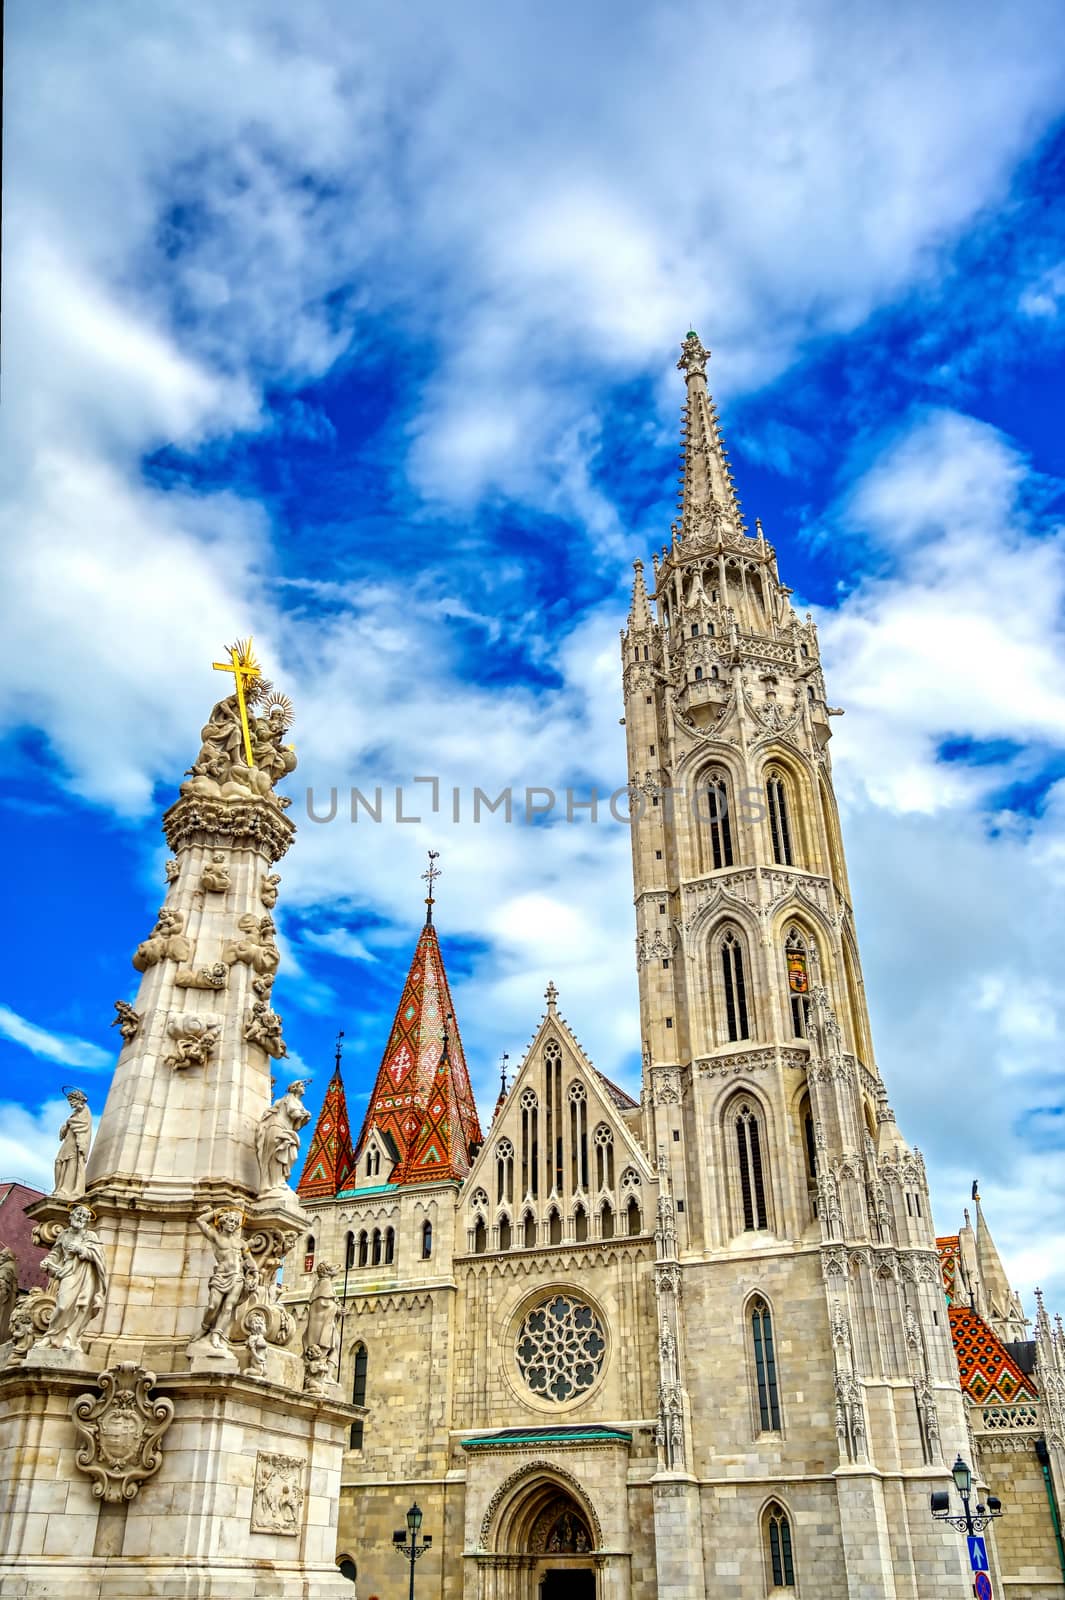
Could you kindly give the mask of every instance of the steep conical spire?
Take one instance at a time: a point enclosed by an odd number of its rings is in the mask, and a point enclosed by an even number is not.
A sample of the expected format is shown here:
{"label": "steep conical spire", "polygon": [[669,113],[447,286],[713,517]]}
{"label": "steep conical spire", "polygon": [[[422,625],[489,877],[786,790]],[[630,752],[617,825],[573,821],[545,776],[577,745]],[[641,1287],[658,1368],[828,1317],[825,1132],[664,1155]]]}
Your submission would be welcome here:
{"label": "steep conical spire", "polygon": [[1008,1340],[1019,1340],[1025,1337],[1024,1319],[1018,1299],[1010,1284],[984,1215],[977,1183],[973,1182],[972,1197],[976,1205],[977,1220],[976,1233],[976,1254],[987,1303],[989,1317],[1000,1336]]}
{"label": "steep conical spire", "polygon": [[[470,1146],[481,1142],[481,1133],[435,927],[427,920],[419,937],[354,1154],[357,1162],[372,1128],[393,1141],[399,1155],[392,1181],[415,1181],[415,1167],[421,1179],[434,1175],[421,1169],[433,1163],[430,1146],[435,1148],[443,1177],[468,1168]],[[447,1140],[447,1157],[427,1134],[429,1123]]]}
{"label": "steep conical spire", "polygon": [[643,562],[637,559],[633,564],[635,574],[634,578],[628,624],[630,634],[652,628],[653,619],[643,574]]}
{"label": "steep conical spire", "polygon": [[709,354],[694,331],[688,331],[677,366],[686,374],[687,398],[682,420],[683,468],[680,480],[680,536],[685,540],[715,529],[724,520],[738,533],[744,527],[741,507],[736,493],[724,443],[717,421],[716,409],[707,391],[706,366]]}
{"label": "steep conical spire", "polygon": [[354,1168],[354,1158],[341,1064],[343,1029],[337,1037],[335,1066],[312,1137],[297,1191],[302,1199],[331,1198],[350,1184]]}

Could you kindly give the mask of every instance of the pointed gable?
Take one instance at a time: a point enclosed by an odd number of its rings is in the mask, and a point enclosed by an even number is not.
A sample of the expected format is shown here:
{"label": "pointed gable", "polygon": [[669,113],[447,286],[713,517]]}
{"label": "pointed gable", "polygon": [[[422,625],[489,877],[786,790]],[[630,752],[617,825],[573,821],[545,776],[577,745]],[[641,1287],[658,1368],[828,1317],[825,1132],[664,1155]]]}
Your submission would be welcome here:
{"label": "pointed gable", "polygon": [[297,1189],[298,1194],[305,1199],[333,1198],[351,1179],[354,1162],[344,1084],[338,1063],[327,1089],[325,1098],[312,1137]]}
{"label": "pointed gable", "polygon": [[594,1242],[631,1235],[646,1235],[654,1226],[658,1186],[656,1173],[625,1119],[637,1102],[597,1071],[557,1008],[554,987],[548,989],[548,1009],[493,1120],[488,1141],[471,1168],[464,1192],[468,1204],[466,1223],[474,1251],[508,1247],[492,1241],[520,1232],[527,1246]]}
{"label": "pointed gable", "polygon": [[391,1138],[399,1155],[390,1180],[397,1182],[426,1181],[434,1177],[462,1176],[469,1168],[472,1147],[481,1143],[480,1127],[435,927],[428,920],[419,937],[355,1150],[357,1162],[372,1128]]}

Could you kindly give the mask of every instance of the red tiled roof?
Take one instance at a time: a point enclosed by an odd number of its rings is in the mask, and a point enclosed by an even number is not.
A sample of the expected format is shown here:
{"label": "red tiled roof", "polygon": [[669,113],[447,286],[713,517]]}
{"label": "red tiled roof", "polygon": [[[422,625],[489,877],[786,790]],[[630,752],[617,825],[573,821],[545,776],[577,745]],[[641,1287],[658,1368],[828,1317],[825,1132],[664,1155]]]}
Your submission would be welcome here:
{"label": "red tiled roof", "polygon": [[1037,1391],[1031,1379],[1026,1375],[982,1317],[968,1306],[952,1305],[947,1309],[962,1388],[968,1398],[980,1404],[1011,1403],[1022,1397],[1036,1397]]}
{"label": "red tiled roof", "polygon": [[298,1194],[305,1199],[332,1198],[349,1183],[354,1169],[354,1161],[344,1087],[339,1063],[327,1088],[326,1095],[317,1121],[297,1188]]}
{"label": "red tiled roof", "polygon": [[48,1280],[39,1265],[47,1251],[32,1242],[33,1223],[25,1214],[25,1207],[43,1197],[41,1192],[17,1182],[0,1182],[0,1245],[5,1245],[12,1250],[18,1267],[20,1289],[25,1290],[35,1287],[46,1287]]}

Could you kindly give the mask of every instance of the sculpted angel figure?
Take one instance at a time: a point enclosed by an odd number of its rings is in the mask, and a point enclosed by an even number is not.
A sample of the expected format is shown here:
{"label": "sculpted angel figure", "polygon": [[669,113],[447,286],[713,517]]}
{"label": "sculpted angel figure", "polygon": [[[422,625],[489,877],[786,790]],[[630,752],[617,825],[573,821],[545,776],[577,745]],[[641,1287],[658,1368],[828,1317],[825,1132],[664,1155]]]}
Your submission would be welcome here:
{"label": "sculpted angel figure", "polygon": [[259,1166],[260,1188],[264,1192],[285,1187],[299,1152],[300,1132],[310,1119],[310,1113],[303,1103],[304,1082],[297,1080],[286,1091],[260,1118],[256,1131],[256,1152]]}
{"label": "sculpted angel figure", "polygon": [[268,913],[258,918],[254,912],[243,913],[238,922],[239,937],[225,946],[221,959],[229,966],[239,963],[249,964],[257,974],[273,977],[280,963],[280,954],[275,941],[276,927]]}
{"label": "sculpted angel figure", "polygon": [[229,1209],[216,1213],[212,1207],[207,1207],[193,1220],[214,1251],[216,1265],[208,1281],[209,1299],[202,1321],[203,1334],[211,1345],[221,1353],[228,1354],[230,1349],[227,1332],[234,1314],[246,1291],[245,1272],[247,1252],[242,1233],[243,1218],[240,1211]]}
{"label": "sculpted angel figure", "polygon": [[183,962],[191,959],[191,943],[184,933],[184,915],[165,906],[159,910],[156,924],[148,938],[139,945],[131,961],[136,970],[143,972],[167,957]]}
{"label": "sculpted angel figure", "polygon": [[70,1114],[60,1129],[60,1145],[54,1168],[54,1197],[62,1199],[76,1199],[84,1193],[86,1166],[92,1127],[92,1121],[86,1096],[80,1089],[73,1088],[67,1091]]}
{"label": "sculpted angel figure", "polygon": [[102,1310],[107,1290],[107,1268],[98,1234],[89,1228],[91,1214],[87,1206],[77,1205],[72,1208],[68,1226],[61,1231],[41,1265],[56,1284],[56,1307],[49,1326],[38,1342],[41,1346],[63,1350],[82,1352],[81,1340],[86,1326]]}
{"label": "sculpted angel figure", "polygon": [[211,860],[202,870],[200,880],[200,888],[209,893],[223,893],[231,887],[231,876],[223,851],[214,851]]}
{"label": "sculpted angel figure", "polygon": [[249,1376],[266,1377],[268,1344],[266,1333],[266,1318],[262,1312],[256,1311],[247,1317],[247,1346],[249,1359],[246,1371]]}

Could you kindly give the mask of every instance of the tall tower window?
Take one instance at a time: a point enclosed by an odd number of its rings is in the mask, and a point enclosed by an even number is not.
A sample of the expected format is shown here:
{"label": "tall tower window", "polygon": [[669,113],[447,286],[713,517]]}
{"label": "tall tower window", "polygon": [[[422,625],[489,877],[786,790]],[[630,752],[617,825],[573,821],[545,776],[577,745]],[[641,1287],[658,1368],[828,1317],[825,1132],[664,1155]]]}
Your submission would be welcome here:
{"label": "tall tower window", "polygon": [[513,1184],[514,1154],[513,1147],[509,1139],[502,1139],[497,1146],[497,1204],[513,1203]]}
{"label": "tall tower window", "polygon": [[810,1030],[808,953],[805,938],[798,928],[792,927],[786,936],[785,949],[792,1027],[793,1035],[797,1038],[810,1038]]}
{"label": "tall tower window", "polygon": [[778,1502],[773,1502],[767,1507],[764,1517],[764,1526],[768,1569],[773,1589],[791,1589],[794,1585],[794,1570],[790,1524],[787,1514]]}
{"label": "tall tower window", "polygon": [[786,781],[779,772],[771,771],[766,780],[767,805],[774,859],[779,864],[793,866],[793,856]]}
{"label": "tall tower window", "polygon": [[759,1119],[752,1105],[747,1101],[742,1101],[738,1107],[734,1121],[744,1231],[761,1231],[768,1227],[762,1148],[763,1144]]}
{"label": "tall tower window", "polygon": [[730,931],[722,939],[720,947],[724,988],[727,1033],[729,1041],[736,1041],[750,1037],[748,1010],[742,946],[735,934]]}
{"label": "tall tower window", "polygon": [[719,771],[710,774],[707,784],[705,799],[709,847],[709,859],[714,869],[733,866],[734,861],[728,786],[725,775]]}
{"label": "tall tower window", "polygon": [[426,1220],[423,1224],[422,1231],[422,1260],[430,1259],[432,1254],[432,1224],[430,1220]]}
{"label": "tall tower window", "polygon": [[[352,1397],[352,1404],[360,1406],[365,1405],[367,1378],[368,1354],[365,1345],[358,1343],[355,1348]],[[350,1437],[350,1449],[361,1449],[363,1445],[364,1424],[361,1419],[351,1424]]]}
{"label": "tall tower window", "polygon": [[750,1318],[758,1416],[761,1431],[780,1431],[779,1399],[772,1319],[768,1304],[760,1297],[751,1303]]}

